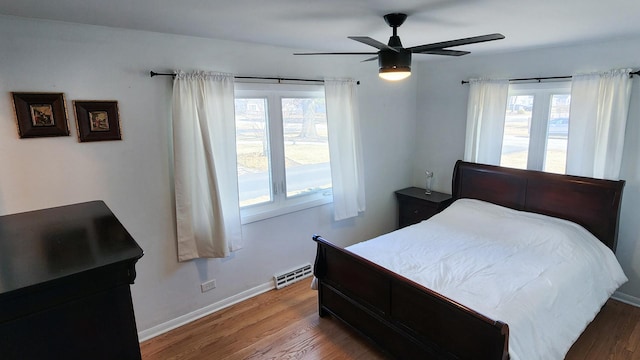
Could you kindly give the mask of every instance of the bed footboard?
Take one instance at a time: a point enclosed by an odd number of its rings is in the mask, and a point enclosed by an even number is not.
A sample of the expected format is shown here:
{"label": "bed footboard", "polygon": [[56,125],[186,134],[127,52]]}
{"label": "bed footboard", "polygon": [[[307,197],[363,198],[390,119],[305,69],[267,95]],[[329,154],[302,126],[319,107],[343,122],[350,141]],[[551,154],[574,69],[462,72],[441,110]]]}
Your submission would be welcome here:
{"label": "bed footboard", "polygon": [[490,319],[429,289],[396,274],[344,249],[339,247],[317,235],[312,238],[317,242],[317,252],[314,269],[314,274],[318,280],[319,316],[331,315],[346,323],[378,346],[386,353],[396,358],[407,359],[429,358],[452,359],[508,359],[508,325],[501,322]]}

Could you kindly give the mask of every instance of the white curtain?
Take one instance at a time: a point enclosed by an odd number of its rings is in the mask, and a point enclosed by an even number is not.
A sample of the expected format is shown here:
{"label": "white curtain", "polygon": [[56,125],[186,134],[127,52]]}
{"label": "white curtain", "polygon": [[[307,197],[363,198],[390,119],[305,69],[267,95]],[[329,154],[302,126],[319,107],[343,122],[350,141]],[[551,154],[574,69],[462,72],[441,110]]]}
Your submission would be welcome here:
{"label": "white curtain", "polygon": [[328,135],[332,180],[334,212],[335,221],[354,217],[365,210],[364,177],[358,113],[357,85],[354,80],[338,79],[325,79],[325,93],[328,128]]}
{"label": "white curtain", "polygon": [[631,69],[621,69],[600,73],[572,75],[571,103],[568,147],[567,152],[567,174],[609,179],[619,179],[624,141],[624,136],[630,100],[632,81],[630,77]]}
{"label": "white curtain", "polygon": [[234,79],[232,75],[200,72],[187,74],[177,70],[173,88],[173,139],[175,195],[179,262],[195,258],[225,257],[241,247],[241,229],[238,194],[235,136],[234,101]]}
{"label": "white curtain", "polygon": [[508,80],[471,79],[467,112],[467,119],[464,160],[466,161],[496,165],[500,164],[504,128],[504,124],[509,85]]}

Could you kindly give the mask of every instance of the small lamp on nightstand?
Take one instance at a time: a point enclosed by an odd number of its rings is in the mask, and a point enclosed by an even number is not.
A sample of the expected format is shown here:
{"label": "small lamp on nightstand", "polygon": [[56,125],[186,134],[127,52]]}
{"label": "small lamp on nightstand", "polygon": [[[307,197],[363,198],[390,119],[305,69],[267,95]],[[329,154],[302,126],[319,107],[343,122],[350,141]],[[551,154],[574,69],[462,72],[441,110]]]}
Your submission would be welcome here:
{"label": "small lamp on nightstand", "polygon": [[426,195],[430,195],[432,191],[432,182],[434,173],[430,171],[427,170],[425,173],[426,177],[425,189],[425,193]]}

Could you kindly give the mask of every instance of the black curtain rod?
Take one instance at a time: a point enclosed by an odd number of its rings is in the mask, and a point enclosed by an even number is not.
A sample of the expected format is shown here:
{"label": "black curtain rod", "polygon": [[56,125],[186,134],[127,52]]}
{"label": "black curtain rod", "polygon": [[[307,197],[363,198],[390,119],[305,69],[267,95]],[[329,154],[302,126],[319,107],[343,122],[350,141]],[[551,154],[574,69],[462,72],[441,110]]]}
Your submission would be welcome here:
{"label": "black curtain rod", "polygon": [[161,76],[170,76],[174,78],[175,78],[176,74],[172,73],[159,73],[152,71],[150,71],[150,77]]}
{"label": "black curtain rod", "polygon": [[[234,76],[235,79],[246,79],[269,80],[275,80],[279,82],[284,81],[292,81],[311,82],[324,83],[324,80],[316,79],[306,79],[292,78],[270,77],[244,76]],[[159,76],[172,76],[174,79],[176,75],[172,73],[158,73],[150,70],[150,77]],[[357,81],[356,84],[359,85],[361,81]]]}
{"label": "black curtain rod", "polygon": [[[510,82],[521,81],[535,81],[533,80],[540,82],[544,80],[551,80],[566,79],[570,79],[573,77],[571,76],[557,76],[553,77],[543,77],[521,78],[515,78],[507,80]],[[633,77],[633,75],[640,75],[640,71],[630,72],[630,76]],[[461,83],[462,85],[467,84],[470,82],[462,79]]]}

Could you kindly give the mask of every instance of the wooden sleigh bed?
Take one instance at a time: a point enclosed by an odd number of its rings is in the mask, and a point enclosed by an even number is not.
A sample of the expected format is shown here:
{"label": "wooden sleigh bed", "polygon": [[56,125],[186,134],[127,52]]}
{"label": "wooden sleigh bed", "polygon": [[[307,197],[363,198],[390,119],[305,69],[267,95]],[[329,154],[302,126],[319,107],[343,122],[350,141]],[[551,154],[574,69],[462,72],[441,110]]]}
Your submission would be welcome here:
{"label": "wooden sleigh bed", "polygon": [[[436,292],[367,260],[316,235],[317,249],[314,272],[318,282],[319,316],[330,315],[342,321],[373,342],[391,357],[403,359],[509,359],[509,325],[489,318]],[[613,181],[504,168],[458,161],[454,167],[452,199],[468,198],[481,200],[513,209],[542,214],[572,221],[584,227],[615,252],[621,199],[624,181]]]}

